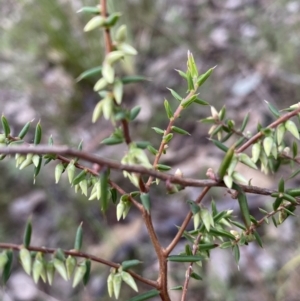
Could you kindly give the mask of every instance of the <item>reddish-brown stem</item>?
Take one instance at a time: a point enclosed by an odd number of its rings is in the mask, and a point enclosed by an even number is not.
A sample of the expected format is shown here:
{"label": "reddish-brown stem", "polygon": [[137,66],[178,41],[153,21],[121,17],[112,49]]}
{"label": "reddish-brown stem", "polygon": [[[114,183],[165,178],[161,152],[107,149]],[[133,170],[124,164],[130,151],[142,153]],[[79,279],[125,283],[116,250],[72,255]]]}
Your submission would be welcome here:
{"label": "reddish-brown stem", "polygon": [[[199,180],[191,178],[185,178],[172,175],[157,171],[152,169],[148,169],[137,165],[128,165],[120,164],[119,162],[103,158],[96,155],[72,149],[66,146],[57,146],[41,145],[32,147],[21,145],[23,146],[14,146],[0,147],[0,154],[27,154],[29,153],[42,155],[43,154],[52,154],[57,155],[57,158],[63,162],[68,163],[72,160],[64,157],[66,156],[76,157],[85,161],[97,164],[101,166],[105,165],[112,169],[122,171],[126,171],[151,176],[170,183],[179,184],[185,187],[226,187],[224,183],[216,180]],[[245,192],[263,195],[270,195],[277,190],[268,189],[255,186],[238,184]],[[85,169],[93,175],[98,176],[99,174],[92,169],[86,167],[78,163],[75,165],[80,169]]]}
{"label": "reddish-brown stem", "polygon": [[[113,49],[112,41],[111,39],[110,30],[109,28],[105,28],[104,30],[104,34],[105,44],[106,54],[112,51]],[[106,0],[100,0],[101,11],[101,15],[105,18],[107,17],[107,5]]]}
{"label": "reddish-brown stem", "polygon": [[[167,257],[175,247],[182,236],[186,228],[192,217],[192,212],[189,212],[183,222],[176,235],[172,241],[169,245],[164,251],[164,255]],[[195,203],[200,204],[207,193],[209,191],[210,187],[205,187],[202,191],[201,193],[196,200]]]}
{"label": "reddish-brown stem", "polygon": [[[105,53],[107,54],[113,51],[113,46],[111,37],[110,30],[107,26],[104,30],[105,49],[106,49]],[[125,119],[124,118],[121,122],[123,130],[123,132],[126,144],[129,145],[132,141],[130,135],[128,123],[129,122]],[[106,0],[100,0],[101,9],[101,13],[103,17],[106,17],[108,14],[107,9],[107,5]]]}
{"label": "reddish-brown stem", "polygon": [[129,128],[127,120],[123,119],[121,123],[122,123],[123,131],[124,136],[126,144],[128,145],[132,142],[131,139],[130,135]]}
{"label": "reddish-brown stem", "polygon": [[[181,116],[180,115],[182,111],[185,108],[181,105],[179,105],[174,114],[172,118],[170,118],[170,120],[166,130],[165,131],[164,136],[168,135],[172,130],[172,126],[173,126],[177,118]],[[160,145],[160,146],[156,155],[153,163],[153,167],[156,168],[156,167],[159,162],[161,156],[164,150],[166,144],[167,144],[163,138]],[[198,86],[196,86],[194,90],[190,91],[190,93],[186,96],[184,100],[182,100],[182,103],[186,100],[190,99],[196,92],[198,88]],[[153,180],[153,178],[154,177],[150,176],[147,182],[146,186],[149,190],[149,188]]]}
{"label": "reddish-brown stem", "polygon": [[[89,259],[95,262],[101,263],[101,264],[115,268],[118,268],[122,265],[100,258],[93,255],[82,252],[81,252],[74,250],[64,250],[64,254],[77,257]],[[151,286],[155,288],[158,288],[157,282],[143,277],[131,271],[128,271],[131,275],[133,278]],[[56,252],[57,250],[52,248],[38,247],[32,246],[28,246],[27,249],[31,251],[41,252],[45,254],[52,254]],[[21,245],[7,243],[0,243],[0,249],[6,249],[19,250],[23,247],[25,246]]]}
{"label": "reddish-brown stem", "polygon": [[[188,287],[189,282],[191,274],[193,270],[193,266],[194,262],[191,262],[186,272],[186,276],[182,291],[182,294],[181,301],[185,301],[186,299],[186,298]],[[198,245],[201,239],[202,235],[202,233],[199,233],[193,244],[193,248],[192,252],[193,256],[194,254],[195,256],[198,249]]]}
{"label": "reddish-brown stem", "polygon": [[159,292],[160,290],[160,295],[162,300],[165,301],[171,301],[168,293],[167,280],[167,260],[165,255],[164,257],[164,251],[160,244],[153,226],[151,217],[144,208],[143,213],[143,218],[146,226],[153,246],[158,259],[159,265],[159,277],[157,281]]}
{"label": "reddish-brown stem", "polygon": [[[279,118],[268,126],[269,129],[275,128],[280,124],[288,120],[294,116],[300,113],[300,108],[297,109]],[[242,152],[264,135],[264,133],[263,132],[259,132],[251,138],[244,144],[238,149],[237,148],[236,153],[240,153]]]}

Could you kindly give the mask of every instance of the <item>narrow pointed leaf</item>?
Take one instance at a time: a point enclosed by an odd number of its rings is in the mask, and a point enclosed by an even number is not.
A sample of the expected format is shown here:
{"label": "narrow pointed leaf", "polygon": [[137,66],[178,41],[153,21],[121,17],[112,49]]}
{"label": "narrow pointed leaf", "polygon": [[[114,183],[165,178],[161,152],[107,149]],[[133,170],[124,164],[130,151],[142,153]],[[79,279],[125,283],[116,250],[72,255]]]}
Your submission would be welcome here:
{"label": "narrow pointed leaf", "polygon": [[24,233],[23,244],[25,248],[28,248],[30,244],[32,231],[32,227],[31,218],[29,218],[26,224]]}
{"label": "narrow pointed leaf", "polygon": [[142,263],[140,260],[134,259],[133,260],[129,260],[123,261],[121,265],[122,265],[123,272],[124,271],[125,271],[129,269]]}
{"label": "narrow pointed leaf", "polygon": [[167,88],[171,93],[173,97],[179,101],[182,101],[183,98],[175,91],[173,89]]}
{"label": "narrow pointed leaf", "polygon": [[82,80],[83,79],[97,75],[101,75],[102,70],[102,66],[97,66],[99,67],[95,67],[87,70],[82,73],[77,77],[76,81],[78,82]]}
{"label": "narrow pointed leaf", "polygon": [[154,289],[152,290],[151,290],[147,292],[134,297],[128,300],[129,301],[142,301],[150,299],[159,295],[161,293],[158,290]]}

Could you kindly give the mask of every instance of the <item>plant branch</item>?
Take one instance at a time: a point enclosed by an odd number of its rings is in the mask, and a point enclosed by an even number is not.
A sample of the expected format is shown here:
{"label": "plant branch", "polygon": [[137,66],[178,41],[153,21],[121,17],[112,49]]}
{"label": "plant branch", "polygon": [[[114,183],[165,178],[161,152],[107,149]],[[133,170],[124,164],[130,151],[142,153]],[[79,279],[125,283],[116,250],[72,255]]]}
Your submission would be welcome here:
{"label": "plant branch", "polygon": [[[184,108],[182,105],[179,105],[174,114],[172,118],[170,118],[170,120],[166,130],[165,131],[164,136],[168,135],[172,130],[172,127],[178,117],[180,117],[181,112],[185,109]],[[163,138],[160,145],[158,152],[155,157],[153,164],[154,169],[156,169],[156,167],[164,150],[165,146],[167,144]],[[186,99],[187,100],[191,98],[196,92],[198,88],[198,86],[195,86],[195,89],[191,91],[190,92],[185,98],[185,99],[180,102],[184,103]],[[153,180],[153,176],[150,176],[147,182],[146,186],[149,188]]]}
{"label": "plant branch", "polygon": [[[106,159],[99,156],[70,148],[67,146],[58,146],[41,145],[33,147],[23,146],[14,146],[0,147],[0,154],[12,155],[17,153],[22,154],[52,154],[57,155],[57,158],[64,162],[68,163],[72,160],[62,156],[69,156],[76,157],[91,163],[95,163],[101,166],[106,166],[115,170],[132,172],[151,176],[170,183],[179,184],[185,187],[226,187],[222,181],[210,180],[196,180],[198,179],[180,177],[150,169],[148,169],[142,166],[134,165],[125,165],[113,160]],[[262,195],[270,195],[275,192],[277,192],[276,190],[268,189],[255,186],[238,184],[243,190],[245,192]],[[76,163],[76,167],[87,170],[92,174],[98,176],[97,172],[80,164]]]}
{"label": "plant branch", "polygon": [[[110,30],[107,26],[104,30],[104,34],[105,44],[106,54],[112,51],[113,47],[110,32]],[[101,14],[104,18],[106,18],[108,14],[107,11],[107,5],[106,0],[100,0]]]}
{"label": "plant branch", "polygon": [[[86,253],[73,250],[64,250],[64,254],[74,256],[76,257],[89,259],[92,261],[100,263],[104,265],[112,267],[117,269],[121,267],[121,265]],[[129,270],[128,273],[134,278],[146,284],[155,288],[158,288],[157,282],[143,277],[136,273]],[[41,252],[45,254],[52,254],[56,252],[57,250],[53,248],[37,247],[33,246],[29,246],[26,248],[30,251],[32,251]],[[8,243],[0,243],[0,249],[6,249],[19,250],[25,246],[21,245],[20,245]]]}
{"label": "plant branch", "polygon": [[[172,251],[182,236],[186,228],[192,217],[192,213],[190,210],[183,222],[176,235],[172,241],[169,245],[164,251],[164,255],[167,257]],[[195,203],[200,204],[204,197],[207,193],[209,191],[210,187],[205,187],[202,191],[201,193],[196,200]]]}
{"label": "plant branch", "polygon": [[170,298],[168,293],[167,280],[167,261],[165,256],[164,255],[164,251],[160,244],[153,226],[152,219],[151,217],[143,207],[143,219],[145,223],[147,229],[153,246],[158,259],[159,267],[159,277],[157,281],[158,287],[160,291],[160,295],[162,300],[166,301],[170,301]]}
{"label": "plant branch", "polygon": [[[186,299],[186,298],[188,287],[189,282],[191,274],[193,270],[193,266],[194,262],[191,262],[186,272],[186,276],[185,281],[183,287],[181,301],[185,301]],[[201,239],[202,235],[202,233],[199,233],[193,244],[193,248],[192,252],[193,256],[194,254],[195,256],[198,249],[198,245]]]}
{"label": "plant branch", "polygon": [[[297,109],[279,118],[268,126],[269,129],[275,128],[280,124],[286,121],[296,115],[300,113],[300,108]],[[241,153],[242,152],[264,135],[265,134],[261,131],[256,134],[251,138],[244,144],[238,149],[234,152],[239,153]]]}

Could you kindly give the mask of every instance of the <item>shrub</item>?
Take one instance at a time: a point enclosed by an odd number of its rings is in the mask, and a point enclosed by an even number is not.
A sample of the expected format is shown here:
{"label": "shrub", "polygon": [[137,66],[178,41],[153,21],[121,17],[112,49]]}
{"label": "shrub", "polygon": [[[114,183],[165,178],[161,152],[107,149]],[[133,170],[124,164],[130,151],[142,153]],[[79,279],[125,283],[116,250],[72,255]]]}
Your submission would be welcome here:
{"label": "shrub", "polygon": [[[79,12],[91,14],[91,18],[84,28],[86,32],[100,28],[104,31],[105,55],[102,66],[90,69],[81,74],[78,81],[98,74],[99,79],[94,86],[94,91],[99,94],[100,99],[93,111],[92,122],[95,123],[102,117],[112,124],[114,129],[110,136],[100,142],[111,147],[118,144],[125,144],[128,150],[120,162],[83,151],[81,142],[76,150],[67,146],[55,146],[51,135],[47,146],[42,144],[42,129],[40,121],[36,124],[33,145],[25,140],[32,122],[27,122],[17,136],[12,136],[9,122],[3,114],[1,118],[3,132],[0,135],[1,150],[1,160],[8,160],[10,155],[15,155],[16,167],[22,170],[33,164],[34,168],[33,178],[36,183],[41,168],[51,162],[55,162],[55,183],[59,182],[62,175],[66,171],[71,186],[91,200],[99,201],[101,211],[105,214],[109,206],[116,206],[117,221],[127,218],[132,206],[136,207],[144,222],[159,265],[157,278],[153,280],[134,271],[136,266],[143,264],[143,258],[129,259],[119,263],[82,252],[83,227],[82,222],[78,227],[73,248],[69,250],[55,249],[31,245],[32,224],[30,218],[25,226],[23,244],[1,243],[0,265],[4,285],[10,277],[14,253],[18,253],[20,261],[26,273],[31,275],[36,284],[40,279],[51,285],[55,271],[65,280],[72,278],[74,288],[80,283],[87,284],[90,274],[92,260],[111,268],[107,280],[107,288],[109,296],[118,299],[122,291],[121,285],[123,281],[137,293],[131,300],[145,300],[158,296],[163,300],[170,300],[169,289],[182,290],[182,301],[187,299],[188,287],[191,277],[199,282],[202,278],[198,271],[215,248],[231,249],[238,265],[240,258],[240,247],[255,242],[262,246],[262,241],[257,229],[271,220],[276,227],[292,216],[299,202],[300,190],[286,187],[287,180],[294,177],[299,173],[299,169],[293,170],[295,164],[299,163],[297,142],[292,139],[299,139],[299,131],[292,117],[299,118],[300,108],[298,104],[287,108],[285,113],[276,109],[272,104],[266,103],[275,120],[267,126],[257,125],[257,133],[250,133],[247,129],[250,116],[246,115],[241,125],[237,126],[234,120],[227,118],[225,105],[219,112],[207,102],[199,97],[199,90],[213,73],[215,66],[200,74],[191,51],[187,55],[187,67],[186,71],[176,70],[186,84],[186,94],[182,95],[170,88],[172,103],[165,99],[163,103],[168,124],[166,128],[152,127],[153,133],[160,135],[161,141],[158,148],[149,141],[134,141],[131,134],[133,122],[143,108],[138,106],[128,109],[122,103],[124,85],[147,80],[142,76],[122,76],[118,66],[125,57],[137,55],[137,51],[126,41],[127,29],[125,25],[117,25],[121,14],[117,12],[107,13],[106,1],[102,0],[100,6],[92,7],[83,7]],[[211,144],[223,152],[223,158],[217,170],[208,168],[205,179],[186,178],[180,170],[170,174],[172,167],[161,163],[161,159],[172,146],[172,140],[175,135],[190,135],[188,131],[178,126],[178,120],[184,110],[190,110],[194,106],[210,106],[210,116],[201,120],[205,124],[209,124],[208,136]],[[151,207],[154,201],[151,196],[151,192],[160,182],[164,183],[165,193],[174,195],[189,187],[201,187],[202,191],[195,200],[186,200],[188,211],[171,242],[166,246],[161,245],[154,227]],[[266,174],[279,172],[282,165],[289,164],[291,172],[289,177],[280,179],[276,190],[251,185],[251,180],[236,170],[237,164],[243,164],[252,169],[259,169]],[[232,214],[232,210],[219,211],[213,199],[209,210],[202,205],[202,201],[212,187],[222,187],[227,190],[231,197],[238,200],[242,222]],[[258,208],[263,215],[258,219],[250,214],[247,198],[248,193],[271,196],[273,208],[269,210]],[[188,263],[184,284],[172,288],[168,287],[168,262]],[[136,187],[130,191],[125,191],[110,174],[111,169],[118,171]],[[183,236],[186,242],[185,247],[179,254],[174,254],[174,250]],[[138,293],[138,286],[140,282],[148,285],[151,289],[143,293]],[[187,228],[192,220],[194,229]],[[250,148],[252,153],[251,157],[246,153]],[[81,162],[93,163],[92,167]],[[173,110],[173,103],[177,103],[177,108]],[[116,29],[112,36],[112,28]]]}

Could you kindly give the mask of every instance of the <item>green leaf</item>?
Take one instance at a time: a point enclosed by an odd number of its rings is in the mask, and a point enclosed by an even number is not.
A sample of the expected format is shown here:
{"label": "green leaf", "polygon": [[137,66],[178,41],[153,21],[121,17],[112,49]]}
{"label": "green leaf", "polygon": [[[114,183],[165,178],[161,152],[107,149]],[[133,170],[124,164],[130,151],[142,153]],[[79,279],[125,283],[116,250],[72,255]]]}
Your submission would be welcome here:
{"label": "green leaf", "polygon": [[182,290],[183,288],[183,286],[182,285],[176,286],[175,286],[169,289],[172,290],[176,290],[174,291],[178,290]]}
{"label": "green leaf", "polygon": [[279,183],[278,184],[278,191],[281,193],[283,193],[285,189],[285,185],[284,180],[281,176]]}
{"label": "green leaf", "polygon": [[135,143],[137,148],[144,149],[148,148],[148,147],[150,144],[150,142],[148,141],[136,141]]}
{"label": "green leaf", "polygon": [[296,142],[294,140],[292,148],[293,152],[293,157],[294,159],[297,155],[298,151],[298,147]]}
{"label": "green leaf", "polygon": [[122,14],[118,12],[113,12],[115,13],[111,13],[107,19],[106,18],[105,25],[107,27],[111,27],[115,25],[121,16]]}
{"label": "green leaf", "polygon": [[173,137],[173,133],[170,133],[168,134],[164,136],[163,135],[163,139],[165,143],[169,143],[172,139]]}
{"label": "green leaf", "polygon": [[220,149],[225,152],[227,152],[229,148],[225,145],[219,141],[214,139],[210,139],[210,141],[211,141]]}
{"label": "green leaf", "polygon": [[187,64],[188,70],[191,74],[191,75],[193,78],[198,76],[198,72],[197,68],[193,55],[189,50],[188,52],[188,57]]}
{"label": "green leaf", "polygon": [[266,102],[271,113],[277,118],[279,118],[281,116],[279,110],[273,105],[267,101],[265,99],[265,103]]}
{"label": "green leaf", "polygon": [[53,281],[55,270],[54,266],[53,261],[51,261],[47,263],[46,266],[46,273],[48,281],[48,282],[51,286]]}
{"label": "green leaf", "polygon": [[230,220],[230,223],[243,230],[246,230],[246,227],[240,223],[232,220]]}
{"label": "green leaf", "polygon": [[200,209],[199,205],[194,202],[195,201],[189,200],[186,202],[189,204],[191,212],[193,213],[193,215],[197,214],[200,210]]}
{"label": "green leaf", "polygon": [[296,171],[292,173],[293,174],[289,176],[289,179],[292,179],[293,178],[300,173],[300,169],[297,169]]}
{"label": "green leaf", "polygon": [[122,262],[121,264],[123,271],[125,271],[129,269],[142,263],[142,261],[135,259],[131,260],[127,260]]}
{"label": "green leaf", "polygon": [[211,226],[214,226],[214,221],[210,213],[207,209],[203,208],[202,208],[200,212],[201,216],[201,218],[205,227],[207,231],[208,233],[209,231]]}
{"label": "green leaf", "polygon": [[10,128],[9,124],[5,116],[3,115],[2,114],[1,121],[5,137],[8,137],[9,136],[11,131]]}
{"label": "green leaf", "polygon": [[99,67],[94,67],[85,71],[78,76],[76,80],[78,82],[82,80],[83,79],[94,76],[99,74],[100,76],[102,73],[102,66],[97,66]]}
{"label": "green leaf", "polygon": [[90,278],[91,268],[91,261],[92,260],[89,259],[85,260],[86,270],[85,275],[84,273],[83,282],[84,286],[86,286]]}
{"label": "green leaf", "polygon": [[238,192],[238,196],[237,196],[241,212],[244,222],[247,228],[248,228],[251,226],[251,222],[249,209],[246,195],[242,189],[235,183],[233,183],[233,189],[237,190]]}
{"label": "green leaf", "polygon": [[209,78],[213,71],[217,66],[216,66],[212,68],[211,68],[206,72],[205,73],[200,75],[197,80],[197,83],[198,87],[202,86],[208,78]]}
{"label": "green leaf", "polygon": [[147,149],[155,156],[156,156],[158,152],[158,150],[156,150],[153,146],[149,145],[148,144]]}
{"label": "green leaf", "polygon": [[111,137],[110,137],[103,139],[101,142],[101,144],[110,145],[120,144],[123,143],[123,139],[121,138]]}
{"label": "green leaf", "polygon": [[36,145],[37,145],[41,142],[42,132],[41,126],[39,121],[36,126],[35,132],[34,143]]}
{"label": "green leaf", "polygon": [[214,228],[211,228],[209,233],[215,236],[225,237],[231,239],[231,240],[235,240],[236,239],[234,235],[233,235],[229,232],[227,231]]}
{"label": "green leaf", "polygon": [[190,71],[188,70],[186,74],[187,75],[188,91],[191,91],[195,89],[193,79]]}
{"label": "green leaf", "polygon": [[158,134],[162,134],[163,135],[164,134],[164,130],[161,129],[156,127],[152,127],[153,130]]}
{"label": "green leaf", "polygon": [[181,101],[181,106],[185,109],[191,105],[197,98],[197,95],[193,95],[190,97],[186,98]]}
{"label": "green leaf", "polygon": [[167,166],[169,165],[157,164],[156,167],[157,170],[162,171],[167,171],[171,169],[173,167]]}
{"label": "green leaf", "polygon": [[95,84],[93,88],[94,91],[96,92],[101,90],[105,88],[108,84],[108,83],[104,77],[103,77],[99,79]]}
{"label": "green leaf", "polygon": [[227,241],[223,243],[220,245],[221,250],[222,249],[226,249],[230,247],[232,247],[232,243],[229,241]]}
{"label": "green leaf", "polygon": [[276,210],[277,210],[279,206],[280,206],[283,201],[283,198],[281,197],[277,197],[274,202],[273,205],[273,209]]}
{"label": "green leaf", "polygon": [[179,134],[186,135],[190,135],[190,133],[178,127],[174,126],[172,126],[171,129],[172,131],[177,133]]}
{"label": "green leaf", "polygon": [[150,198],[148,193],[141,193],[140,198],[143,205],[143,206],[147,212],[149,215],[150,213],[150,206],[151,208]]}
{"label": "green leaf", "polygon": [[273,141],[274,142],[272,137],[268,136],[269,137],[265,137],[263,141],[263,146],[266,154],[269,158],[273,145]]}
{"label": "green leaf", "polygon": [[158,290],[154,289],[152,290],[151,290],[147,292],[134,297],[128,300],[129,301],[142,301],[147,300],[159,295],[161,293]]}
{"label": "green leaf", "polygon": [[121,25],[117,30],[115,36],[116,41],[119,43],[125,42],[127,38],[127,26],[125,25]]}
{"label": "green leaf", "polygon": [[105,24],[106,20],[103,16],[98,15],[94,17],[85,25],[84,30],[86,32],[87,32],[102,26]]}
{"label": "green leaf", "polygon": [[201,105],[206,105],[204,106],[209,105],[209,103],[203,100],[198,98],[199,97],[196,97],[193,102],[198,104]]}
{"label": "green leaf", "polygon": [[134,76],[126,76],[122,78],[121,79],[122,83],[125,84],[135,83],[143,81],[148,81],[149,79],[145,77],[136,75]]}
{"label": "green leaf", "polygon": [[263,247],[262,241],[257,231],[253,231],[253,233],[257,242],[262,249]]}
{"label": "green leaf", "polygon": [[86,266],[85,261],[81,263],[80,264],[76,269],[73,280],[72,287],[75,288],[82,280],[86,272]]}
{"label": "green leaf", "polygon": [[128,272],[122,271],[121,274],[122,280],[129,286],[134,290],[137,292],[138,290],[136,283],[134,279]]}
{"label": "green leaf", "polygon": [[138,53],[136,49],[130,45],[126,43],[119,43],[117,46],[118,49],[124,52],[124,54],[129,55],[137,55],[137,53]]}
{"label": "green leaf", "polygon": [[289,120],[288,119],[285,123],[285,128],[295,137],[299,140],[300,136],[299,138],[299,132],[297,128],[297,127],[293,121]]}
{"label": "green leaf", "polygon": [[195,279],[198,280],[202,280],[202,277],[198,274],[194,272],[192,272],[190,276],[190,277]]}
{"label": "green leaf", "polygon": [[22,139],[23,139],[28,132],[29,128],[30,128],[31,122],[27,122],[21,130],[19,134],[18,135],[19,138]]}
{"label": "green leaf", "polygon": [[240,252],[239,247],[236,243],[233,247],[234,257],[237,264],[239,263],[240,257]]}
{"label": "green leaf", "polygon": [[[300,195],[300,190],[299,188],[297,189],[288,189],[287,188],[286,193],[294,197],[299,197]],[[298,173],[300,173],[300,169],[299,168]]]}
{"label": "green leaf", "polygon": [[20,256],[20,260],[23,267],[26,273],[29,275],[31,274],[31,268],[32,262],[31,255],[29,250],[23,247],[22,249],[21,247],[19,254]]}
{"label": "green leaf", "polygon": [[76,251],[80,251],[80,250],[82,246],[83,234],[82,225],[82,221],[77,229],[75,239],[74,248]]}
{"label": "green leaf", "polygon": [[185,251],[186,255],[191,256],[193,255],[192,250],[189,244],[186,244],[185,247]]}
{"label": "green leaf", "polygon": [[11,274],[11,270],[13,262],[13,252],[10,248],[9,250],[6,250],[5,253],[7,257],[7,260],[4,266],[2,274],[3,284],[6,284]]}
{"label": "green leaf", "polygon": [[167,260],[173,262],[196,262],[201,261],[206,258],[205,257],[198,255],[187,256],[185,255],[172,255],[168,256]]}
{"label": "green leaf", "polygon": [[107,280],[107,288],[110,299],[113,295],[114,291],[113,283],[113,280],[115,273],[113,272],[111,272],[108,277]]}
{"label": "green leaf", "polygon": [[101,11],[99,6],[85,6],[87,7],[83,7],[77,11],[77,13],[81,13],[81,12],[85,13],[100,14]]}
{"label": "green leaf", "polygon": [[78,184],[83,180],[85,179],[87,174],[87,170],[82,170],[74,179],[72,183],[73,186],[74,184],[74,186]]}
{"label": "green leaf", "polygon": [[55,183],[57,184],[59,181],[63,172],[65,171],[65,168],[63,164],[62,163],[58,163],[55,168]]}
{"label": "green leaf", "polygon": [[176,71],[180,74],[179,75],[185,79],[187,79],[187,77],[186,73],[183,72],[183,71],[176,69],[174,70]]}
{"label": "green leaf", "polygon": [[116,273],[113,278],[113,289],[115,298],[118,299],[120,294],[122,281],[121,273]]}
{"label": "green leaf", "polygon": [[141,107],[139,106],[135,106],[135,107],[131,109],[129,117],[130,120],[132,121],[137,117],[141,110]]}
{"label": "green leaf", "polygon": [[219,174],[220,179],[223,179],[226,173],[229,166],[234,155],[235,149],[235,145],[232,145],[227,151],[219,167],[218,172],[218,176]]}
{"label": "green leaf", "polygon": [[31,219],[30,217],[27,221],[25,228],[23,242],[24,247],[27,248],[28,248],[30,244],[32,231],[32,226]]}
{"label": "green leaf", "polygon": [[173,118],[173,114],[174,114],[170,106],[168,101],[167,100],[166,98],[164,101],[164,105],[167,115],[169,119]]}
{"label": "green leaf", "polygon": [[56,271],[60,274],[62,278],[66,281],[68,280],[68,277],[66,268],[64,262],[57,258],[54,258],[53,261],[54,266]]}
{"label": "green leaf", "polygon": [[69,255],[66,260],[66,267],[68,278],[69,279],[71,278],[75,269],[77,262],[76,258],[70,255]]}
{"label": "green leaf", "polygon": [[173,97],[179,101],[182,101],[183,98],[176,92],[172,89],[168,88],[167,88],[171,93]]}
{"label": "green leaf", "polygon": [[112,84],[114,81],[115,72],[113,67],[110,65],[112,64],[110,64],[105,61],[104,61],[103,65],[102,74],[106,81],[110,84]]}
{"label": "green leaf", "polygon": [[242,125],[240,129],[240,130],[242,133],[245,129],[248,123],[249,119],[249,113],[247,113],[243,120]]}

